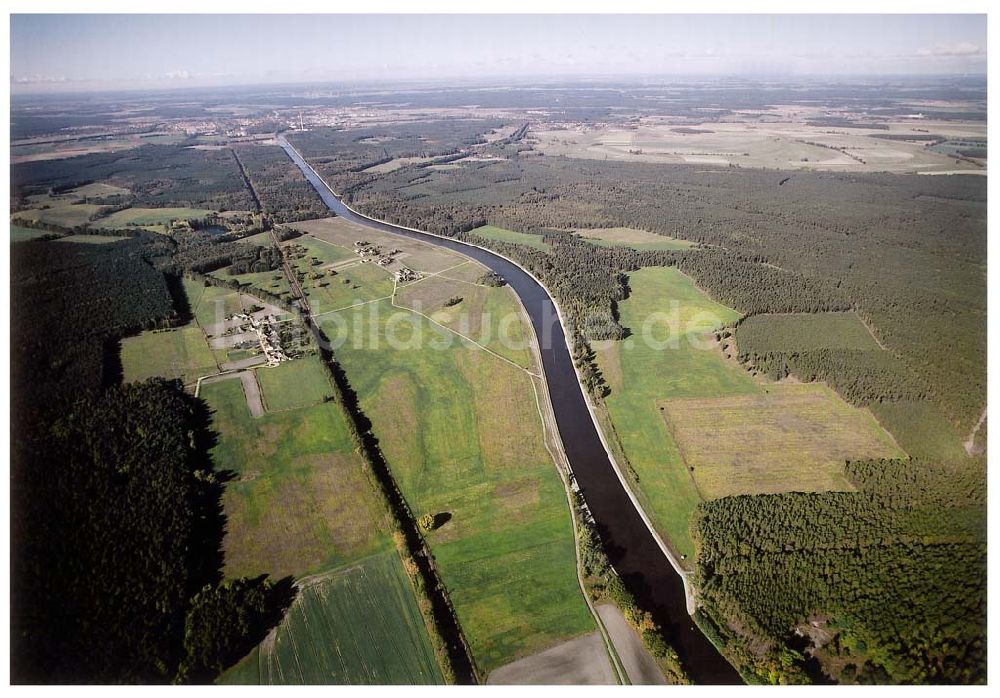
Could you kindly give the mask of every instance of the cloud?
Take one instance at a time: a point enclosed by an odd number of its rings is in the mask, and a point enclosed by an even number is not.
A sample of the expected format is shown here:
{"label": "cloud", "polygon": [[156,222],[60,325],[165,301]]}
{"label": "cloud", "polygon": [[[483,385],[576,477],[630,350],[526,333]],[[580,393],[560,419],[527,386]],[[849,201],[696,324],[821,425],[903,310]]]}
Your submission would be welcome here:
{"label": "cloud", "polygon": [[968,57],[985,55],[983,48],[977,44],[970,42],[960,42],[953,44],[948,44],[938,43],[931,47],[922,49],[918,51],[918,55],[930,57]]}
{"label": "cloud", "polygon": [[11,81],[16,84],[56,83],[67,82],[67,78],[63,76],[52,76],[37,74],[30,74],[32,75],[12,76]]}

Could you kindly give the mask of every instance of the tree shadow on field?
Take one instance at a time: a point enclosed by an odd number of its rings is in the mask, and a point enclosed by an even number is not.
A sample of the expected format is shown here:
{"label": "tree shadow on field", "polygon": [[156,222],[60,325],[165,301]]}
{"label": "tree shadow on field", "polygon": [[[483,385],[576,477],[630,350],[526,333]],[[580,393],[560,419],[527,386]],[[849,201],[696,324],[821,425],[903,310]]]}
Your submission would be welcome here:
{"label": "tree shadow on field", "polygon": [[[186,658],[187,665],[182,680],[186,683],[210,683],[224,670],[235,664],[263,641],[272,630],[280,624],[299,592],[291,575],[274,581],[264,574],[254,578],[225,579],[224,537],[227,531],[227,522],[222,499],[226,484],[237,477],[233,470],[215,471],[210,450],[219,443],[219,434],[211,428],[213,413],[205,400],[185,394],[190,416],[189,427],[192,441],[190,468],[199,484],[195,504],[195,515],[190,542],[188,598],[194,600],[209,593],[212,602],[201,605],[192,602],[188,612],[185,635],[207,633],[218,642],[211,653]],[[180,657],[190,648],[179,646]]]}
{"label": "tree shadow on field", "polygon": [[172,274],[164,274],[167,289],[171,297],[176,316],[171,322],[175,325],[181,325],[186,324],[193,319],[192,309],[183,284],[183,277]]}
{"label": "tree shadow on field", "polygon": [[235,478],[236,473],[230,470],[215,472],[210,450],[218,444],[219,434],[212,430],[212,412],[205,400],[184,394],[190,410],[189,427],[192,439],[192,447],[190,467],[200,485],[195,502],[196,514],[192,531],[189,562],[190,578],[189,597],[207,585],[217,585],[222,581],[224,565],[223,541],[226,531],[226,519],[222,499],[226,484]]}

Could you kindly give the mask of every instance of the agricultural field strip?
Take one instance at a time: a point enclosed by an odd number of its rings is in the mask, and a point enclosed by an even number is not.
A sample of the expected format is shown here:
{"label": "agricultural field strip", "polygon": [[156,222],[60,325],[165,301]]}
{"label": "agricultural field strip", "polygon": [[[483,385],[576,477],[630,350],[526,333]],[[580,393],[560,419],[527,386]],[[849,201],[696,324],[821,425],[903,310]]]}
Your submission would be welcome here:
{"label": "agricultural field strip", "polygon": [[[609,633],[591,600],[582,575],[583,563],[580,557],[578,526],[571,496],[571,487],[566,475],[570,471],[568,461],[560,446],[562,442],[551,408],[551,403],[546,399],[548,410],[543,410],[536,380],[544,381],[544,368],[537,374],[495,353],[463,335],[440,324],[422,313],[417,313],[435,324],[441,326],[530,375],[536,409],[543,429],[543,443],[552,460],[563,484],[573,530],[577,580],[588,608],[601,634],[604,645],[619,684],[628,684],[628,678]],[[542,366],[536,338],[532,327],[531,334],[531,347],[533,357],[538,366]],[[520,307],[522,302],[517,297],[517,302]],[[438,274],[456,268],[452,267]],[[410,286],[419,281],[405,285]]]}

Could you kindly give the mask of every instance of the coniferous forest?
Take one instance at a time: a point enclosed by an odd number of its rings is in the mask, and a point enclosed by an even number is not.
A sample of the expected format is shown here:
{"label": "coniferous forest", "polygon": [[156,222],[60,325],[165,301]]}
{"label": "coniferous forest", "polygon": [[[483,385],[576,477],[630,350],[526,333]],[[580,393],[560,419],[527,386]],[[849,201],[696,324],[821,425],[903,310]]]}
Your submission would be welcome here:
{"label": "coniferous forest", "polygon": [[[12,581],[12,622],[13,678],[20,683],[200,682],[214,679],[221,667],[246,653],[277,621],[293,595],[290,580],[250,579],[221,583],[223,526],[220,498],[227,473],[214,471],[207,454],[213,438],[205,405],[185,392],[179,383],[158,379],[122,385],[117,359],[117,339],[127,333],[174,323],[182,313],[172,299],[167,277],[148,261],[162,252],[160,235],[140,235],[107,245],[32,242],[12,244],[12,396],[12,543],[18,553]],[[239,632],[221,633],[219,628],[240,628]]]}
{"label": "coniferous forest", "polygon": [[744,674],[755,681],[792,683],[835,680],[851,683],[983,683],[986,677],[986,588],[985,470],[981,460],[956,465],[917,461],[850,462],[848,471],[858,488],[856,492],[802,493],[729,497],[700,504],[693,529],[700,548],[697,571],[706,622],[732,654]]}

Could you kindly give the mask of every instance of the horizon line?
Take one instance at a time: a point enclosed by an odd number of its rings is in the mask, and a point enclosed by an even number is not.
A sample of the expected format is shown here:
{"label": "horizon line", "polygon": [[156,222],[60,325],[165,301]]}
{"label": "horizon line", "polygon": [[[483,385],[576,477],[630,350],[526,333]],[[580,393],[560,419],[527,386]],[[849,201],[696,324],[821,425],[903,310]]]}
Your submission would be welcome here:
{"label": "horizon line", "polygon": [[[12,75],[10,81],[10,97],[91,95],[104,94],[193,91],[197,90],[278,87],[329,86],[373,87],[425,85],[430,88],[444,82],[454,82],[456,89],[463,86],[503,87],[528,87],[544,82],[568,86],[574,83],[595,82],[618,82],[634,85],[649,81],[721,81],[772,81],[776,82],[815,79],[874,81],[884,80],[973,79],[988,80],[988,72],[967,72],[947,73],[872,73],[862,72],[796,73],[619,73],[563,74],[546,73],[480,76],[388,77],[355,78],[255,80],[201,84],[175,84],[127,86],[143,80],[120,80],[121,86],[110,86],[76,89],[68,86],[94,82],[81,80],[18,82]],[[30,89],[42,85],[52,86],[65,85],[68,89]]]}

